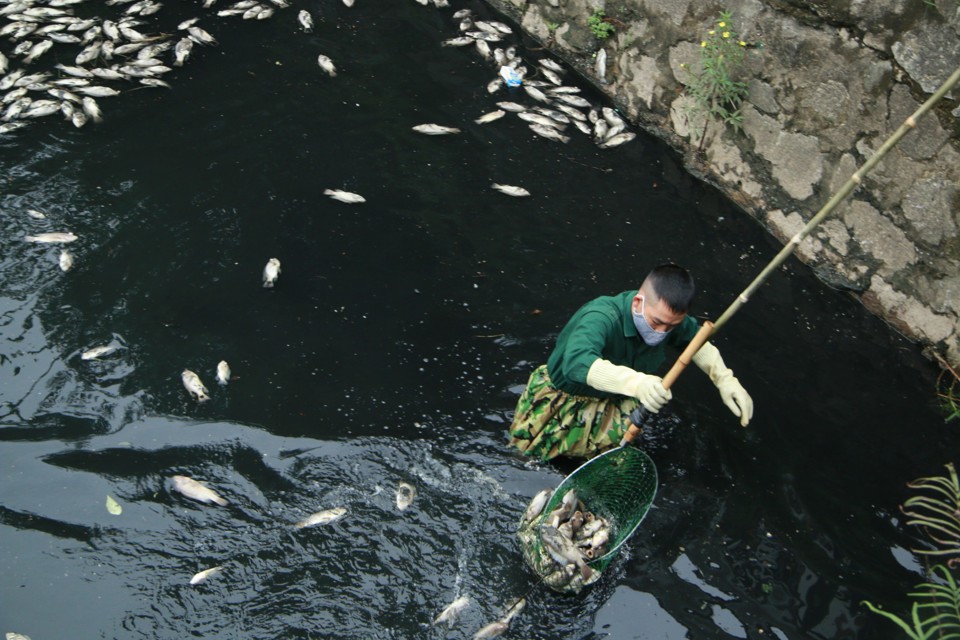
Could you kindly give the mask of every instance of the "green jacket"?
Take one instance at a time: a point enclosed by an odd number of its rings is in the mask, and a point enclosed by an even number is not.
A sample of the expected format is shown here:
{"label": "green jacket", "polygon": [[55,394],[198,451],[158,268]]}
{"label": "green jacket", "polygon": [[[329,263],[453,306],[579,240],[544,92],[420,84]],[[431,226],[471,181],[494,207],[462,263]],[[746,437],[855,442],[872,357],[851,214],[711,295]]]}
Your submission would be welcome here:
{"label": "green jacket", "polygon": [[639,335],[634,324],[631,305],[637,290],[630,290],[615,296],[602,296],[584,304],[572,317],[561,332],[547,364],[549,377],[554,387],[571,394],[607,398],[615,395],[587,386],[586,379],[588,370],[597,358],[603,358],[617,365],[627,366],[643,373],[654,373],[663,364],[667,344],[682,351],[697,333],[700,323],[688,314],[661,344],[654,347],[648,346]]}

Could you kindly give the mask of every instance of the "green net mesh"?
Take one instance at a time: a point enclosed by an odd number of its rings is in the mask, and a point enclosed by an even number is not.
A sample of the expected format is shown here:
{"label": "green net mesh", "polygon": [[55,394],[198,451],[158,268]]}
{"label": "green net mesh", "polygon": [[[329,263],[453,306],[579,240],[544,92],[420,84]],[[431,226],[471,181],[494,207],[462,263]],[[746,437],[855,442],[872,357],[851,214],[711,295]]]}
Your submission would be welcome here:
{"label": "green net mesh", "polygon": [[[577,592],[587,585],[596,581],[608,566],[621,546],[633,533],[647,514],[657,491],[658,481],[656,468],[652,460],[644,452],[632,447],[626,446],[613,449],[585,463],[565,479],[555,490],[540,513],[528,522],[525,514],[521,517],[518,533],[525,561],[552,589],[562,592]],[[572,489],[587,511],[610,522],[610,537],[602,556],[586,561],[593,571],[591,576],[584,580],[579,573],[572,577],[558,570],[558,565],[544,548],[541,539],[540,528],[560,505],[564,496]]]}

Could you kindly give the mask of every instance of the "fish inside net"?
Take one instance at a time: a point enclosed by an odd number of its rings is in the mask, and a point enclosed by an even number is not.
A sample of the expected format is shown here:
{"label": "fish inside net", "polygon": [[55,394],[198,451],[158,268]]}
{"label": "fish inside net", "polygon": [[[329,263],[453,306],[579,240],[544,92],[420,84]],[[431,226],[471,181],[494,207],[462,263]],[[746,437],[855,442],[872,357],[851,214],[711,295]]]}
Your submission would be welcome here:
{"label": "fish inside net", "polygon": [[[585,463],[564,480],[553,492],[543,508],[532,518],[528,512],[521,516],[518,528],[518,536],[524,559],[530,568],[552,589],[565,593],[576,593],[599,579],[625,541],[631,536],[648,512],[657,490],[658,481],[656,468],[650,457],[635,447],[626,446],[613,449]],[[603,519],[609,526],[609,538],[594,558],[584,556],[583,561],[590,569],[588,578],[573,565],[565,565],[556,561],[543,543],[543,527],[557,524],[556,514],[561,511],[564,497],[572,489],[578,499],[575,509]],[[573,547],[585,551],[590,550],[575,539],[570,540]]]}

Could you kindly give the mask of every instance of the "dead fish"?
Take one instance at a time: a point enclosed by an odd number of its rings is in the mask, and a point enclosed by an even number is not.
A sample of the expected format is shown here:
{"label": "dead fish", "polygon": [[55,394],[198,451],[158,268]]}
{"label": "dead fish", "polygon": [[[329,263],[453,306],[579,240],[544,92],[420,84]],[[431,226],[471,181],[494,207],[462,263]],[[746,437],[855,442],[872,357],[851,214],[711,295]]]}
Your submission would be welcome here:
{"label": "dead fish", "polygon": [[538,124],[544,127],[562,130],[566,126],[554,119],[542,114],[531,111],[526,111],[516,114],[519,118],[532,123]]}
{"label": "dead fish", "polygon": [[115,345],[103,345],[92,348],[81,353],[81,360],[93,360],[103,356],[108,355],[114,352],[119,348]]}
{"label": "dead fish", "polygon": [[307,10],[300,10],[297,17],[298,21],[302,28],[304,32],[308,33],[312,32],[314,27],[314,23],[312,18],[310,14]]}
{"label": "dead fish", "polygon": [[636,134],[632,132],[623,132],[615,135],[602,142],[598,146],[603,149],[615,147],[630,141],[636,137]]}
{"label": "dead fish", "polygon": [[268,259],[268,261],[263,270],[263,288],[273,288],[281,272],[281,264],[279,260],[275,258]]}
{"label": "dead fish", "polygon": [[541,69],[542,74],[549,80],[549,82],[556,86],[563,86],[563,81],[559,74],[549,69],[543,68],[545,69]]}
{"label": "dead fish", "polygon": [[203,402],[209,400],[208,390],[203,384],[198,375],[194,372],[188,369],[184,369],[181,375],[183,385],[190,395],[195,396],[198,402]]}
{"label": "dead fish", "polygon": [[71,232],[50,232],[33,235],[28,235],[24,237],[25,241],[39,243],[68,243],[76,241],[79,238]]}
{"label": "dead fish", "polygon": [[396,505],[398,510],[402,511],[408,508],[413,502],[417,494],[416,488],[412,485],[404,481],[401,481],[398,486],[396,494]]}
{"label": "dead fish", "polygon": [[498,77],[489,82],[486,88],[489,93],[494,93],[500,89],[503,85],[503,78]]}
{"label": "dead fish", "polygon": [[525,92],[531,97],[541,102],[548,103],[550,102],[550,98],[541,90],[527,83],[523,85]]}
{"label": "dead fish", "polygon": [[582,107],[586,108],[591,106],[590,102],[580,96],[563,93],[558,94],[554,90],[555,98],[558,100],[575,107]]}
{"label": "dead fish", "polygon": [[476,40],[475,45],[478,52],[483,58],[488,60],[492,58],[492,53],[489,44],[484,40]]}
{"label": "dead fish", "polygon": [[81,100],[82,109],[85,114],[96,123],[102,122],[102,113],[96,100],[89,96],[84,96]]}
{"label": "dead fish", "polygon": [[469,45],[474,43],[475,41],[473,38],[465,36],[459,36],[461,37],[456,37],[445,40],[442,43],[443,46],[454,47],[460,47]]}
{"label": "dead fish", "polygon": [[28,126],[29,122],[19,121],[12,122],[7,122],[1,125],[0,126],[0,135],[8,133],[24,127]]}
{"label": "dead fish", "polygon": [[530,192],[523,188],[518,186],[507,185],[503,184],[493,183],[492,188],[507,195],[518,197],[531,196]]}
{"label": "dead fish", "polygon": [[305,528],[332,523],[345,515],[347,511],[344,507],[338,507],[314,513],[303,519],[295,523],[293,527],[300,528]]}
{"label": "dead fish", "polygon": [[229,502],[204,484],[187,476],[175,475],[172,479],[176,490],[187,497],[202,503],[215,503],[221,506],[226,506]]}
{"label": "dead fish", "polygon": [[231,370],[228,364],[225,360],[221,360],[217,365],[216,374],[216,378],[219,384],[224,385],[228,384],[231,374]]}
{"label": "dead fish", "polygon": [[5,640],[31,640],[31,638],[27,635],[15,632],[6,632],[5,636]]}
{"label": "dead fish", "polygon": [[596,54],[595,65],[595,71],[598,78],[602,84],[606,84],[606,69],[607,53],[602,47]]}
{"label": "dead fish", "polygon": [[195,574],[191,579],[189,583],[191,585],[196,585],[204,582],[208,579],[218,574],[223,571],[223,566],[217,566],[212,568],[201,571]]}
{"label": "dead fish", "polygon": [[538,64],[542,67],[549,69],[557,73],[561,73],[566,72],[562,65],[551,59],[547,58],[542,59],[538,60]]}
{"label": "dead fish", "polygon": [[588,116],[576,108],[566,104],[555,104],[556,108],[571,118],[583,122],[588,122]]}
{"label": "dead fish", "polygon": [[412,127],[413,130],[427,135],[443,135],[460,133],[460,129],[436,124],[429,123],[427,124],[423,124]]}
{"label": "dead fish", "polygon": [[515,112],[519,113],[527,110],[528,109],[524,106],[514,102],[505,101],[501,101],[496,103],[499,108],[511,112]]}
{"label": "dead fish", "polygon": [[46,214],[38,210],[33,209],[29,209],[25,212],[31,217],[37,219],[44,219],[47,217]]}
{"label": "dead fish", "polygon": [[492,112],[487,113],[474,120],[475,124],[485,124],[496,120],[504,116],[506,112],[502,110],[497,110]]}
{"label": "dead fish", "polygon": [[95,97],[110,97],[119,95],[121,92],[110,87],[100,86],[82,86],[75,88],[75,91],[84,95]]}
{"label": "dead fish", "polygon": [[319,66],[331,77],[335,77],[337,73],[335,66],[332,60],[327,56],[323,54],[320,54],[317,59]]}
{"label": "dead fish", "polygon": [[529,125],[530,129],[539,135],[550,140],[565,143],[569,141],[569,137],[562,134],[552,127],[534,123]]}
{"label": "dead fish", "polygon": [[613,109],[609,107],[602,107],[601,112],[603,117],[611,127],[618,127],[616,126],[625,127],[627,122]]}
{"label": "dead fish", "polygon": [[67,272],[73,267],[74,263],[74,257],[72,253],[66,250],[62,250],[59,259],[58,263],[60,268],[63,272]]}
{"label": "dead fish", "polygon": [[553,490],[548,488],[542,490],[536,494],[529,504],[524,513],[523,520],[525,523],[529,523],[541,513],[552,495]]}
{"label": "dead fish", "polygon": [[507,623],[500,621],[495,621],[478,630],[474,636],[473,635],[474,640],[481,640],[481,639],[497,637],[503,633],[509,628]]}
{"label": "dead fish", "polygon": [[323,194],[341,202],[348,203],[361,203],[366,202],[365,198],[358,194],[338,189],[325,189]]}
{"label": "dead fish", "polygon": [[575,564],[580,571],[581,576],[585,580],[589,579],[593,573],[592,569],[587,565],[581,552],[576,547],[571,540],[562,536],[556,527],[545,525],[540,528],[540,537],[544,547],[552,558],[560,565]]}
{"label": "dead fish", "polygon": [[196,43],[207,45],[216,45],[217,41],[211,34],[202,28],[195,25],[191,25],[187,29],[188,34],[193,38]]}
{"label": "dead fish", "polygon": [[432,624],[436,625],[441,623],[452,624],[454,620],[458,617],[460,613],[470,605],[470,599],[465,596],[460,596],[445,608],[434,620]]}
{"label": "dead fish", "polygon": [[189,56],[192,50],[195,41],[188,37],[183,37],[175,44],[174,53],[175,58],[174,63],[175,66],[182,66]]}
{"label": "dead fish", "polygon": [[31,47],[28,54],[22,60],[23,64],[29,64],[52,47],[54,41],[50,40],[42,40]]}

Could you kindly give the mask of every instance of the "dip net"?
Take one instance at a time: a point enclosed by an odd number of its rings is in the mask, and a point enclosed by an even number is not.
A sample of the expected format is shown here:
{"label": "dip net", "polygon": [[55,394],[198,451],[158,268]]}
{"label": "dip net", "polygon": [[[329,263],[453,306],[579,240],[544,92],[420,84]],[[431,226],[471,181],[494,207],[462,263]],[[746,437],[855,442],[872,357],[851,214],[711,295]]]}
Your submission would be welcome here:
{"label": "dip net", "polygon": [[[530,568],[554,590],[569,593],[579,592],[583,587],[596,581],[609,565],[620,548],[638,527],[651,507],[658,485],[657,471],[653,461],[641,450],[628,446],[613,449],[585,463],[558,485],[540,513],[527,522],[527,513],[521,516],[518,534],[524,558]],[[602,548],[602,555],[583,561],[593,570],[587,579],[578,572],[565,572],[544,547],[540,529],[561,506],[564,496],[573,489],[578,500],[577,507],[605,520],[609,525],[609,539]]]}

